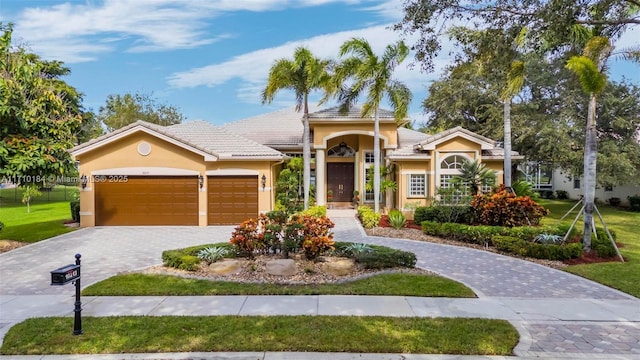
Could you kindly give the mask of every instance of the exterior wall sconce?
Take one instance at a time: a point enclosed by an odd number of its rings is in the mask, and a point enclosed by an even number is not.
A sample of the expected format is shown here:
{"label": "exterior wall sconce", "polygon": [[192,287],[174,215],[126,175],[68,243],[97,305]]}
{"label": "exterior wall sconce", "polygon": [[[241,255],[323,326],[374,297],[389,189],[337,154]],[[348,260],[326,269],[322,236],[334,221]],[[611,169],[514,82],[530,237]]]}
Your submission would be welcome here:
{"label": "exterior wall sconce", "polygon": [[88,180],[87,176],[83,174],[80,179],[81,179],[81,188],[84,189],[86,188],[88,181]]}
{"label": "exterior wall sconce", "polygon": [[198,178],[199,184],[199,188],[202,189],[204,184],[204,177],[201,175],[199,175]]}
{"label": "exterior wall sconce", "polygon": [[264,191],[264,190],[266,186],[266,182],[267,178],[265,174],[263,174],[261,178],[261,183],[263,191]]}

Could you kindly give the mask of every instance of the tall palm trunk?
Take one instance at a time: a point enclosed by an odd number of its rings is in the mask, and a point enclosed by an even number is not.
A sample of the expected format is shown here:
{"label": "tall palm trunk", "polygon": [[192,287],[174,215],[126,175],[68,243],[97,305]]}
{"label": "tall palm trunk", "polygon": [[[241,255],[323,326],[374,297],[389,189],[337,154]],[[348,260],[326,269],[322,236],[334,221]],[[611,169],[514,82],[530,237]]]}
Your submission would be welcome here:
{"label": "tall palm trunk", "polygon": [[374,192],[374,211],[378,214],[380,207],[379,201],[380,197],[380,147],[379,140],[380,136],[379,125],[379,119],[378,108],[376,107],[374,115],[374,176],[373,180]]}
{"label": "tall palm trunk", "polygon": [[589,251],[591,247],[591,236],[593,224],[593,218],[595,194],[596,180],[597,149],[596,122],[595,116],[596,112],[596,95],[592,93],[589,100],[587,127],[585,144],[584,161],[584,214],[583,245],[584,251]]}
{"label": "tall palm trunk", "polygon": [[308,100],[308,96],[306,93],[304,96],[304,105],[303,128],[303,181],[304,203],[304,209],[309,209],[310,178],[310,164],[311,160],[310,147],[310,143],[309,139],[310,135],[309,119]]}
{"label": "tall palm trunk", "polygon": [[511,190],[512,185],[512,181],[511,177],[512,173],[511,154],[511,121],[510,117],[511,103],[511,99],[504,99],[504,145],[503,143],[504,150],[504,186]]}

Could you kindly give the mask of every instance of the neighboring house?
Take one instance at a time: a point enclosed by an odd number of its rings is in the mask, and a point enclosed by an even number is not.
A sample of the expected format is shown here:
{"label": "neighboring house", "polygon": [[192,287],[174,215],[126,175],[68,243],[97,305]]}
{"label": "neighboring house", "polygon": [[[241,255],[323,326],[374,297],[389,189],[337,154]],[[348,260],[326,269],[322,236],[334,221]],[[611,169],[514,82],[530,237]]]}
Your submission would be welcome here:
{"label": "neighboring house", "polygon": [[[584,193],[584,183],[582,177],[572,177],[568,175],[563,171],[558,169],[554,171],[552,181],[554,191],[566,191],[570,199],[580,199]],[[640,185],[599,186],[598,184],[595,195],[597,201],[604,202],[609,202],[609,199],[614,198],[619,198],[622,204],[628,204],[627,196],[640,195]]]}
{"label": "neighboring house", "polygon": [[[200,225],[237,224],[246,219],[274,208],[275,190],[274,185],[286,156],[302,156],[302,115],[291,108],[219,126],[202,121],[196,121],[165,127],[140,121],[76,147],[71,152],[79,164],[79,171],[87,180],[81,191],[81,226],[112,225]],[[459,127],[432,136],[402,127],[405,122],[397,123],[390,111],[380,110],[381,165],[393,165],[397,191],[388,194],[381,203],[387,208],[405,208],[428,204],[439,187],[448,187],[464,160],[479,160],[496,172],[498,183],[502,183],[504,152],[494,141]],[[335,203],[350,204],[355,190],[360,191],[360,203],[372,203],[374,193],[365,189],[367,170],[373,163],[373,118],[360,118],[360,108],[354,108],[347,114],[341,115],[336,108],[317,110],[309,114],[313,163],[312,180],[316,190],[317,205],[327,205],[327,191],[332,190]],[[523,159],[514,151],[513,159]]]}
{"label": "neighboring house", "polygon": [[[557,191],[565,191],[570,199],[576,200],[582,198],[584,191],[583,177],[574,177],[570,175],[565,171],[561,169],[554,169],[551,164],[542,164],[534,162],[525,162],[518,165],[518,168],[528,182],[532,183],[534,188],[540,192],[547,192],[557,195]],[[627,196],[634,195],[640,195],[640,185],[628,185],[608,186],[597,186],[595,197],[602,202],[607,202],[612,198],[619,198],[622,204],[628,203]]]}

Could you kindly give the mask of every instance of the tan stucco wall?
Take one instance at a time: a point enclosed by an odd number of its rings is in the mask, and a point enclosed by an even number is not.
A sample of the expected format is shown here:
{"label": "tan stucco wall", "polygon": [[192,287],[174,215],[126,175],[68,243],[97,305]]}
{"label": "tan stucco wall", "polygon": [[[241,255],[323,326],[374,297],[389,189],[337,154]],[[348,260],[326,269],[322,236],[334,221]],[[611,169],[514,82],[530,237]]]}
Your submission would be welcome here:
{"label": "tan stucco wall", "polygon": [[[398,176],[397,180],[398,188],[396,192],[396,208],[402,210],[416,205],[425,206],[430,205],[433,198],[435,197],[440,175],[440,163],[449,156],[456,154],[463,155],[470,159],[479,159],[482,163],[481,150],[481,145],[460,136],[437,145],[435,150],[430,152],[431,160],[401,160],[395,161]],[[427,195],[423,198],[413,198],[408,196],[409,190],[409,174],[427,174]],[[503,161],[501,160],[488,160],[484,162],[486,167],[496,172],[497,185],[503,183]],[[410,211],[404,211],[406,215],[410,218],[412,215]]]}
{"label": "tan stucco wall", "polygon": [[[89,176],[98,171],[103,171],[109,169],[117,169],[130,175],[166,175],[173,172],[174,175],[185,174],[196,176],[201,175],[206,177],[208,171],[215,173],[220,170],[226,170],[220,174],[233,175],[244,174],[250,172],[258,175],[258,205],[259,211],[268,211],[272,209],[273,199],[273,190],[272,161],[221,161],[205,162],[204,156],[144,132],[137,132],[75,157],[79,164],[79,173]],[[95,196],[91,181],[86,188],[81,190],[80,197],[81,227],[95,226]],[[207,215],[207,197],[206,180],[204,186],[199,191],[199,226],[206,226],[208,222]],[[139,155],[137,146],[142,142],[147,142],[151,147],[151,151],[147,156]],[[263,190],[259,180],[264,173],[267,179],[266,185]],[[147,173],[141,171],[146,169]]]}
{"label": "tan stucco wall", "polygon": [[504,171],[503,173],[504,165],[503,160],[487,160],[482,162],[486,165],[484,166],[489,169],[494,171],[496,174],[496,185],[499,185],[504,183]]}
{"label": "tan stucco wall", "polygon": [[443,142],[437,145],[436,148],[437,151],[457,151],[461,150],[481,152],[481,146],[477,143],[461,137],[456,137],[454,138]]}
{"label": "tan stucco wall", "polygon": [[[338,144],[343,141],[342,136],[345,136],[345,142],[347,142],[346,137],[349,136],[353,136],[356,134],[366,135],[365,133],[373,134],[373,121],[369,122],[363,123],[333,124],[313,124],[313,147],[325,147],[325,142],[332,139],[331,144],[326,144],[326,148],[328,149]],[[381,147],[395,148],[397,145],[397,127],[395,123],[380,123],[380,133],[381,139],[386,138],[388,142],[381,141]]]}

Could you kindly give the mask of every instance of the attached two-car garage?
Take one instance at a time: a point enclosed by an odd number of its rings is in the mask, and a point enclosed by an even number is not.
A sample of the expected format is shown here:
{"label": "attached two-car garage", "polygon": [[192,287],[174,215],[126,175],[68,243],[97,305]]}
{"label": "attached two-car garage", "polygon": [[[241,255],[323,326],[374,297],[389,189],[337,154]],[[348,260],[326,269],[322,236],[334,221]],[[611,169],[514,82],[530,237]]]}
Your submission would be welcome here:
{"label": "attached two-car garage", "polygon": [[[127,176],[125,181],[123,176],[107,176],[96,177],[94,184],[95,198],[95,225],[100,226],[179,225],[199,225],[199,195],[200,183],[197,176]],[[209,225],[237,224],[251,217],[255,217],[258,212],[258,176],[210,176],[207,180],[207,217]]]}

